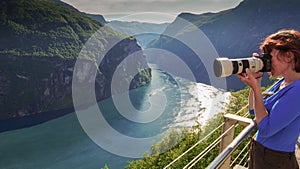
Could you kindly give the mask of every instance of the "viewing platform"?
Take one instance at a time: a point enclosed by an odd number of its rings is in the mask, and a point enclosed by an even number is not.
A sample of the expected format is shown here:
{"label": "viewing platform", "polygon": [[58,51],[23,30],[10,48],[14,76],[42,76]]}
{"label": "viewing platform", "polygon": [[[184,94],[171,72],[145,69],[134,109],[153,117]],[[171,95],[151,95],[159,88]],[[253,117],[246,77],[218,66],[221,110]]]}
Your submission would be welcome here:
{"label": "viewing platform", "polygon": [[[212,162],[205,168],[210,169],[247,169],[248,165],[250,143],[250,138],[256,133],[255,129],[256,129],[255,123],[252,118],[249,118],[248,110],[243,112],[247,112],[243,116],[237,115],[241,110],[235,114],[225,114],[224,117],[223,123],[218,127],[212,131],[189,149],[179,156],[166,166],[165,165],[164,169],[171,169],[173,164],[181,160],[182,157],[186,155],[192,150],[199,145],[206,139],[208,138],[214,133],[221,129],[222,131],[219,137],[204,150],[197,155],[193,160],[189,161],[183,169],[187,169],[196,168],[197,163],[201,162],[201,160],[208,160],[204,158],[208,154],[215,148],[219,148],[219,152],[218,156],[214,158]],[[296,145],[296,157],[300,167],[300,136]],[[240,150],[237,152],[237,148]]]}

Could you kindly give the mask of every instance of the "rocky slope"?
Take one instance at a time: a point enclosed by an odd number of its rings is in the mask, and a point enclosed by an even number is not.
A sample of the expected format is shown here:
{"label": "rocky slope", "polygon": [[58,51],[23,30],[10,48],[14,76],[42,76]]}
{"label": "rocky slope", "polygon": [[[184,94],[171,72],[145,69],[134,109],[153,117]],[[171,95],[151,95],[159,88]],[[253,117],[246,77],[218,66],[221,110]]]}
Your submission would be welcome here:
{"label": "rocky slope", "polygon": [[[294,0],[281,1],[263,0],[244,0],[235,8],[217,13],[207,13],[199,15],[184,13],[180,14],[174,22],[168,26],[164,34],[172,34],[178,36],[191,33],[195,30],[186,24],[180,25],[180,20],[184,19],[185,20],[205,33],[205,34],[215,47],[220,57],[238,58],[243,57],[250,57],[253,52],[259,52],[258,49],[260,42],[269,34],[281,29],[296,29],[300,30],[299,20],[300,16],[300,12],[298,8],[300,1]],[[153,43],[151,47],[161,48],[161,47],[174,53],[187,63],[192,70],[198,82],[209,84],[209,80],[205,69],[203,63],[194,59],[196,58],[189,48],[167,37],[162,37],[157,42]],[[232,76],[227,79],[228,89],[238,90],[245,86],[235,77]],[[194,43],[201,45],[201,43],[197,37],[193,37]],[[212,57],[210,56],[201,56],[204,57]],[[266,80],[265,83],[269,83]]]}
{"label": "rocky slope", "polygon": [[[0,2],[0,108],[0,120],[9,119],[20,118],[43,112],[49,112],[73,107],[72,92],[72,84],[74,67],[77,57],[87,41],[95,32],[99,33],[97,44],[94,49],[98,51],[106,51],[111,39],[119,41],[112,49],[106,53],[104,58],[97,68],[100,70],[94,80],[96,95],[98,101],[111,96],[111,90],[110,86],[113,72],[122,61],[130,55],[142,49],[138,46],[135,39],[108,28],[76,11],[60,5],[55,2],[48,0],[4,0]],[[133,68],[139,70],[139,72],[130,83],[130,88],[136,88],[149,82],[151,78],[151,71],[148,67],[144,56],[140,51],[134,63],[129,63]],[[84,58],[93,63],[93,66],[97,65],[95,59],[88,56]],[[128,79],[126,72],[124,67],[122,76]]]}

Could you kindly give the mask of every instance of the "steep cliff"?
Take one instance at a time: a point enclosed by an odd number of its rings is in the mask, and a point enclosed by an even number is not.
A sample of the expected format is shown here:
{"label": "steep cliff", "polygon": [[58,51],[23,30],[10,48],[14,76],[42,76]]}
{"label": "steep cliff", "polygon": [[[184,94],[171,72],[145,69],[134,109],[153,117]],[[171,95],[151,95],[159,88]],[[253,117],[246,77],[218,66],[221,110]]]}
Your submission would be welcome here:
{"label": "steep cliff", "polygon": [[[48,0],[4,0],[0,2],[0,108],[0,120],[9,119],[20,118],[40,113],[69,108],[71,110],[73,106],[72,93],[72,84],[74,67],[80,52],[90,37],[97,32],[98,35],[97,44],[94,49],[98,51],[108,51],[105,55],[103,61],[97,66],[96,59],[88,56],[85,59],[93,63],[93,66],[100,70],[94,80],[95,85],[96,97],[98,101],[111,96],[111,81],[113,73],[119,64],[129,56],[134,54],[138,55],[136,60],[129,65],[140,72],[130,81],[130,90],[146,84],[151,80],[151,70],[148,68],[145,57],[142,52],[137,52],[142,49],[137,44],[135,39],[115,31],[91,19],[79,12],[60,5],[55,2]],[[109,45],[109,39],[114,39],[119,42],[111,49],[107,49]],[[130,79],[123,68],[122,78],[129,78]]]}
{"label": "steep cliff", "polygon": [[[207,13],[198,15],[187,13],[180,14],[174,22],[168,26],[164,34],[182,35],[191,33],[195,30],[187,24],[180,25],[182,19],[205,33],[205,34],[212,43],[217,51],[220,57],[238,58],[243,57],[250,57],[253,52],[259,52],[258,48],[262,40],[268,35],[282,29],[296,29],[300,30],[299,20],[300,16],[300,12],[298,8],[300,1],[294,0],[281,1],[263,0],[243,0],[237,7],[217,13]],[[173,52],[189,65],[195,75],[197,81],[209,84],[209,79],[202,63],[193,58],[197,58],[185,45],[178,45],[177,41],[168,37],[162,37],[150,46],[151,47],[162,48]],[[237,90],[246,87],[236,78],[232,76],[227,78],[228,89]],[[202,45],[197,37],[193,37],[192,41],[196,44]],[[203,57],[213,57],[211,56],[200,56]]]}

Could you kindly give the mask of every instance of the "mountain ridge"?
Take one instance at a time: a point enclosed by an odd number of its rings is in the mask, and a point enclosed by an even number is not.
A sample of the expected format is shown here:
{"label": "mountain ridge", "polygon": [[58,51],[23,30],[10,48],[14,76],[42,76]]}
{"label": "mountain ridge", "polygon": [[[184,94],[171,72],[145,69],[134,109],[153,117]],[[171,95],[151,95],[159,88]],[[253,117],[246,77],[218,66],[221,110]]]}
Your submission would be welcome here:
{"label": "mountain ridge", "polygon": [[[0,38],[0,103],[0,120],[25,117],[45,112],[49,112],[64,109],[72,109],[73,105],[72,94],[72,84],[74,67],[78,56],[85,43],[96,33],[98,38],[94,48],[99,53],[107,52],[99,66],[99,71],[94,82],[97,102],[111,96],[111,83],[113,74],[117,66],[130,55],[135,55],[138,57],[131,66],[139,72],[129,83],[130,89],[145,85],[151,80],[151,70],[146,63],[145,56],[141,53],[141,49],[137,44],[135,39],[122,33],[116,31],[97,22],[86,16],[77,10],[62,6],[51,0],[18,0],[16,1],[4,0],[0,2],[0,32],[2,36]],[[87,55],[80,59],[87,59],[86,64],[86,69],[92,69],[95,65],[96,58]],[[112,49],[107,49],[110,44],[112,39],[119,42]],[[131,79],[124,71],[121,75],[126,79]],[[126,70],[123,64],[122,70]]]}
{"label": "mountain ridge", "polygon": [[92,14],[84,12],[82,12],[77,9],[71,5],[60,0],[51,0],[57,3],[62,6],[66,7],[75,11],[79,13],[81,13],[98,22],[102,24],[106,24],[107,22],[103,16],[99,14]]}
{"label": "mountain ridge", "polygon": [[[300,11],[296,8],[300,5],[300,1],[291,0],[285,1],[275,2],[268,0],[264,1],[252,0],[244,0],[239,5],[234,8],[216,13],[207,13],[198,15],[185,13],[179,15],[167,28],[165,34],[169,33],[175,25],[178,29],[171,34],[187,34],[194,31],[190,26],[184,25],[178,25],[180,18],[189,22],[203,32],[208,38],[214,46],[220,57],[236,58],[247,57],[251,57],[252,53],[259,52],[258,49],[260,42],[268,35],[282,29],[296,29],[300,30],[300,26],[298,23],[300,16]],[[165,37],[161,37],[159,41],[153,42],[151,47],[160,48],[161,44],[166,48],[162,48],[172,52],[177,51],[176,53],[182,60],[192,62],[198,62],[185,56],[194,55],[184,46],[179,47],[174,45],[175,42]],[[204,70],[204,66],[193,66],[189,65],[193,72],[197,80],[195,81],[210,84],[209,79]],[[236,78],[232,76],[227,78],[227,90],[239,90],[246,86]],[[269,80],[264,77],[263,84],[270,84]],[[196,64],[200,65],[203,64],[199,62]],[[195,38],[195,43],[198,43]]]}

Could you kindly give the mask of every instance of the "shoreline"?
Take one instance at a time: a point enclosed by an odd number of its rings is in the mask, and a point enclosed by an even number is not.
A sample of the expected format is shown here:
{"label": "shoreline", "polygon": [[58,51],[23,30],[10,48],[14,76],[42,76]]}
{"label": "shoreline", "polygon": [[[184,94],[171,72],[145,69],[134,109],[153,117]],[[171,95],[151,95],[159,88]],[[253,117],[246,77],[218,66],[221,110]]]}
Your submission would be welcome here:
{"label": "shoreline", "polygon": [[70,107],[72,108],[67,108],[58,110],[48,111],[23,117],[14,118],[10,119],[0,120],[0,133],[4,132],[9,131],[26,128],[34,126],[63,116],[71,113],[75,111],[74,107]]}

